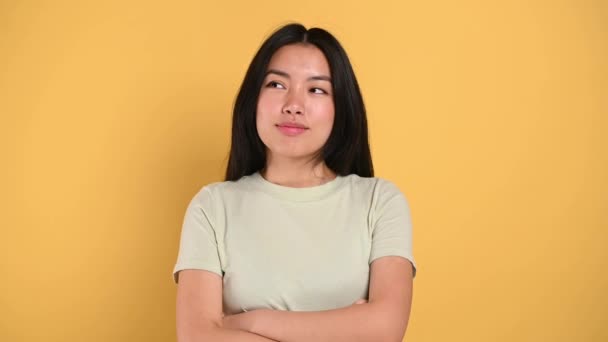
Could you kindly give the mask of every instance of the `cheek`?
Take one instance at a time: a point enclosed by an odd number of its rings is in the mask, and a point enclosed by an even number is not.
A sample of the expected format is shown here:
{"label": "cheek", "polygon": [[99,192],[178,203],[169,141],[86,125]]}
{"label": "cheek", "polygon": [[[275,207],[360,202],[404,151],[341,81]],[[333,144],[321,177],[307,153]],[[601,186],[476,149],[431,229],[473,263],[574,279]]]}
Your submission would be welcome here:
{"label": "cheek", "polygon": [[268,92],[262,91],[259,95],[258,99],[257,108],[258,112],[267,113],[272,113],[277,111],[277,108],[280,108],[280,104],[281,98],[280,100],[279,94],[275,94]]}
{"label": "cheek", "polygon": [[273,131],[274,125],[277,119],[275,112],[277,110],[272,107],[276,101],[272,101],[272,99],[267,96],[260,95],[256,109],[256,127],[258,135],[264,144],[264,145],[269,146],[270,143],[271,145],[274,138]]}
{"label": "cheek", "polygon": [[333,127],[335,116],[334,108],[333,103],[325,104],[316,109],[316,117],[317,125],[320,127],[324,134],[328,136],[331,132]]}
{"label": "cheek", "polygon": [[267,140],[269,128],[268,127],[271,120],[268,117],[262,110],[262,112],[258,110],[257,114],[256,115],[256,126],[257,132],[259,136],[265,144],[268,142]]}
{"label": "cheek", "polygon": [[268,100],[267,97],[265,97],[261,95],[259,99],[258,98],[258,103],[256,109],[256,123],[258,127],[258,129],[261,127],[270,120],[270,114],[268,113],[272,113],[271,104]]}

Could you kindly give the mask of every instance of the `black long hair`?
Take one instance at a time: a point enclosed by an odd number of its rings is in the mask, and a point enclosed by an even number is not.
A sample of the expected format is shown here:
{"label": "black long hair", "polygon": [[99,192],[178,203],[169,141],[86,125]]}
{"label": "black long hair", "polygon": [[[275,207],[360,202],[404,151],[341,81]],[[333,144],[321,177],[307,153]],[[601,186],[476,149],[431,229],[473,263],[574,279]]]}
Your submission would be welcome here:
{"label": "black long hair", "polygon": [[374,177],[373,167],[369,145],[366,112],[359,86],[347,54],[335,37],[325,30],[318,28],[306,29],[302,24],[289,24],[275,31],[262,45],[254,57],[247,71],[235,101],[233,113],[231,146],[225,178],[228,181],[234,181],[263,169],[266,163],[266,148],[258,134],[256,126],[256,109],[259,95],[271,57],[280,48],[286,45],[301,43],[314,45],[324,54],[329,64],[333,90],[333,97],[335,112],[333,128],[328,139],[321,150],[321,156],[328,167],[338,175],[356,174],[362,177]]}

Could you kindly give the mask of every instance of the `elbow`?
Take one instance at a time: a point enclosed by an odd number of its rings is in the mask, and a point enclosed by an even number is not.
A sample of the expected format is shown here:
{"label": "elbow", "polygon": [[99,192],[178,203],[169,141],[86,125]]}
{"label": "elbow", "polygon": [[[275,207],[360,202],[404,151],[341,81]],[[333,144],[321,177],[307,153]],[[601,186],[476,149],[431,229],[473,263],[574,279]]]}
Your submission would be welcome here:
{"label": "elbow", "polygon": [[402,342],[405,335],[408,323],[408,318],[406,317],[399,316],[392,317],[392,319],[388,320],[389,323],[385,330],[384,337],[383,341],[387,341]]}
{"label": "elbow", "polygon": [[386,335],[384,340],[383,338],[383,341],[392,342],[402,342],[405,334],[405,332],[393,333],[395,332],[387,334]]}
{"label": "elbow", "polygon": [[389,310],[384,311],[376,315],[375,323],[374,326],[373,341],[402,342],[408,325],[408,318],[406,314],[405,316],[401,313],[393,312],[389,314]]}
{"label": "elbow", "polygon": [[384,324],[377,327],[375,329],[369,330],[367,334],[364,335],[367,337],[359,339],[359,341],[370,342],[380,342],[378,341],[387,342],[402,342],[405,334],[405,331],[394,327],[390,327]]}
{"label": "elbow", "polygon": [[375,337],[372,341],[398,342],[402,342],[405,334],[405,329],[398,328],[394,326],[389,327],[385,327],[380,331],[377,332]]}

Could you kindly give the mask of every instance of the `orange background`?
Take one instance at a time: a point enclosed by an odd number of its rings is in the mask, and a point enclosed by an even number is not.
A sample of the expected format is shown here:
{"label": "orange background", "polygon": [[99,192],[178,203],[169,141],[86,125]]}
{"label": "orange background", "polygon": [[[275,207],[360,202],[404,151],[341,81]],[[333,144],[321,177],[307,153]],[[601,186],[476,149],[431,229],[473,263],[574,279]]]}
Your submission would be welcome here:
{"label": "orange background", "polygon": [[187,203],[201,186],[222,177],[228,151],[232,103],[247,66],[262,40],[275,28],[292,20],[327,28],[341,40],[352,59],[368,107],[372,150],[378,176],[395,181],[408,196],[413,212],[415,256],[419,265],[407,342],[468,341],[608,341],[608,251],[608,5],[602,1],[463,1],[452,1],[296,2],[274,1],[166,1],[0,1],[0,276],[0,341],[175,341],[174,285],[170,274],[177,254],[179,231]]}

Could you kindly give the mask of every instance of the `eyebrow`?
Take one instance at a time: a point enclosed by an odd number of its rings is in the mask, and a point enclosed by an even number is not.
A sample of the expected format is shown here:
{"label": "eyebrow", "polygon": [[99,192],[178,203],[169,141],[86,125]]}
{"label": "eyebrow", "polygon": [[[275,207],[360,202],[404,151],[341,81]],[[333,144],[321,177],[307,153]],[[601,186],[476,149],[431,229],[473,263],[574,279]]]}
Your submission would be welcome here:
{"label": "eyebrow", "polygon": [[[270,74],[275,74],[289,79],[290,75],[286,72],[274,69],[269,69],[266,73],[265,77],[266,76]],[[312,76],[307,79],[308,80],[319,80],[324,81],[331,82],[331,77],[323,75],[318,75],[316,76]]]}

